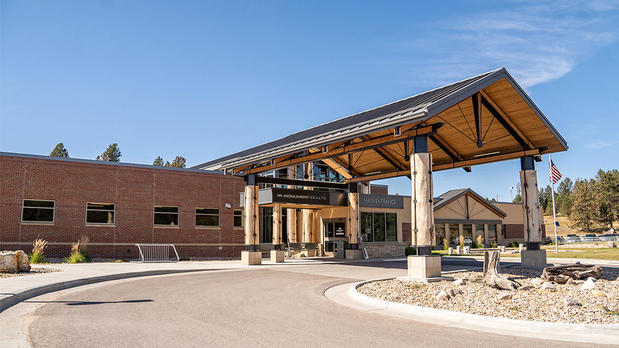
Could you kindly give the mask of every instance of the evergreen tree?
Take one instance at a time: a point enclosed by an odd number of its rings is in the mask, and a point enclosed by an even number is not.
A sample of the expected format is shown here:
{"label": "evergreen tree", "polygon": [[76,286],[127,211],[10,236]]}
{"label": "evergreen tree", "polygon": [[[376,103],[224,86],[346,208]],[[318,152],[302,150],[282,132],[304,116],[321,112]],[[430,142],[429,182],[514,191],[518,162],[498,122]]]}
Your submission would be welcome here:
{"label": "evergreen tree", "polygon": [[186,163],[186,159],[184,157],[180,156],[176,156],[174,160],[170,163],[171,162],[166,161],[165,166],[183,168],[185,168]]}
{"label": "evergreen tree", "polygon": [[513,200],[513,203],[522,203],[522,198],[520,193],[517,193]]}
{"label": "evergreen tree", "polygon": [[600,169],[596,177],[597,189],[597,194],[599,199],[600,211],[598,222],[605,226],[613,227],[613,222],[619,215],[619,171],[615,170],[610,170],[606,172]]}
{"label": "evergreen tree", "polygon": [[113,162],[119,162],[120,158],[122,155],[120,151],[117,143],[112,143],[114,144],[110,144],[104,152],[95,159],[99,160]]}
{"label": "evergreen tree", "polygon": [[571,197],[573,189],[573,184],[572,180],[568,177],[560,182],[555,193],[556,207],[558,213],[565,216],[569,215],[572,205],[572,199]]}
{"label": "evergreen tree", "polygon": [[164,161],[162,157],[158,156],[157,156],[155,160],[153,162],[153,166],[164,166]]}
{"label": "evergreen tree", "polygon": [[596,181],[592,179],[588,180],[585,179],[576,181],[572,195],[573,201],[570,217],[574,227],[585,229],[590,232],[594,226],[594,224],[599,218],[600,207],[599,202],[596,196],[596,192],[595,187]]}
{"label": "evergreen tree", "polygon": [[59,142],[51,152],[49,155],[49,156],[54,157],[58,157],[69,158],[68,150],[65,148],[63,143],[61,142]]}
{"label": "evergreen tree", "polygon": [[548,213],[552,213],[552,189],[550,185],[547,185],[547,187],[539,190],[539,199],[540,207],[542,208],[542,212],[548,214]]}

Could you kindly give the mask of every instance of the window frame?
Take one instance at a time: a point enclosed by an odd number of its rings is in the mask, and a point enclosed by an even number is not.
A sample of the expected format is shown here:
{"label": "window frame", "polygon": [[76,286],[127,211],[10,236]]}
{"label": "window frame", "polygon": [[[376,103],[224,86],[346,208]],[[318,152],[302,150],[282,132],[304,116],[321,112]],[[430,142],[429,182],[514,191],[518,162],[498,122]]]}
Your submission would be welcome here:
{"label": "window frame", "polygon": [[[194,222],[195,228],[212,229],[217,229],[221,227],[221,209],[217,208],[208,208],[196,207],[194,210]],[[217,210],[217,224],[216,226],[206,225],[198,225],[197,220],[198,215],[202,216],[215,216],[215,214],[202,213],[198,213],[199,208],[200,209],[205,210]]]}
{"label": "window frame", "polygon": [[[244,209],[234,209],[233,212],[233,228],[238,228],[236,229],[244,228],[244,223],[245,225],[244,218]],[[235,224],[235,220],[237,216],[236,212],[240,212],[241,223],[242,224],[238,225]]]}
{"label": "window frame", "polygon": [[[56,209],[55,200],[35,199],[23,199],[22,202],[22,207],[20,217],[20,222],[23,224],[31,224],[50,225],[54,225],[55,223],[55,211]],[[38,221],[24,220],[24,209],[26,208],[25,203],[25,201],[35,201],[46,202],[50,202],[54,203],[52,208],[46,207],[27,207],[33,209],[52,209],[52,221]]]}
{"label": "window frame", "polygon": [[[369,222],[371,228],[371,232],[370,232],[372,240],[368,241],[364,239],[363,243],[398,243],[398,217],[396,212],[388,211],[360,211],[360,234],[361,236],[365,235],[362,224]],[[376,235],[377,235],[375,230],[376,218],[377,215],[383,217],[383,232],[379,235],[384,236],[384,240],[376,241]],[[388,215],[393,215],[395,219],[395,240],[389,240],[387,236],[388,234]],[[370,218],[368,222],[364,220],[364,214],[368,214]]]}
{"label": "window frame", "polygon": [[[153,227],[158,228],[180,228],[180,206],[155,205],[153,207]],[[156,214],[176,214],[177,216],[177,225],[157,224],[155,222],[155,218]],[[155,209],[159,207],[160,208],[176,208],[177,212],[176,213],[168,212],[156,212]]]}
{"label": "window frame", "polygon": [[[116,203],[92,202],[86,202],[86,208],[85,225],[90,226],[96,226],[115,227],[116,217]],[[113,211],[112,209],[113,215],[113,222],[111,223],[89,222],[88,221],[88,212],[89,210],[88,205],[91,204],[113,205]],[[108,212],[111,210],[101,210],[93,209],[89,209],[92,211],[104,211]]]}

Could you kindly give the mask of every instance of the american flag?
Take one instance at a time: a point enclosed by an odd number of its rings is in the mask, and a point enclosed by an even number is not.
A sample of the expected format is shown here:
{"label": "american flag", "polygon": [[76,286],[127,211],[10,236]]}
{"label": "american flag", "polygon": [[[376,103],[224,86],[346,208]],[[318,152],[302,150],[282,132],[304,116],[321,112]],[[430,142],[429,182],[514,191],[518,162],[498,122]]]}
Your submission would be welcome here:
{"label": "american flag", "polygon": [[561,179],[562,175],[552,161],[551,159],[550,164],[550,169],[549,178],[552,183],[555,184]]}

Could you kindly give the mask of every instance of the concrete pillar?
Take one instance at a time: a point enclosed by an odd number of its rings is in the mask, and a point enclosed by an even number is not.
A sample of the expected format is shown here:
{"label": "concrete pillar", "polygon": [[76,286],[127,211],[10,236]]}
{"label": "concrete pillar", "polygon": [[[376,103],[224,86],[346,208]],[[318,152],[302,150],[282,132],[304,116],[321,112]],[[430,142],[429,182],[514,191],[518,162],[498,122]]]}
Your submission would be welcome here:
{"label": "concrete pillar", "polygon": [[256,183],[254,174],[247,177],[247,184],[245,188],[244,196],[245,224],[244,228],[245,232],[245,242],[247,250],[242,252],[241,255],[242,264],[247,265],[261,264],[261,253],[257,247],[259,243],[259,216],[258,193],[258,187]]}
{"label": "concrete pillar", "polygon": [[503,241],[503,225],[501,224],[497,224],[497,228],[496,243],[499,244]]}
{"label": "concrete pillar", "polygon": [[[484,224],[484,235],[485,241],[488,241],[489,236],[488,231],[488,224]],[[498,241],[496,241],[497,243],[498,245]]]}
{"label": "concrete pillar", "polygon": [[521,169],[520,173],[523,208],[523,220],[525,239],[527,243],[527,249],[521,253],[521,264],[526,267],[542,268],[546,266],[546,254],[545,250],[540,250],[540,245],[542,240],[541,217],[541,212],[538,195],[537,176],[534,166],[534,160],[533,156],[526,156],[521,158]]}
{"label": "concrete pillar", "polygon": [[445,226],[445,237],[447,240],[449,245],[452,241],[450,230],[449,224],[446,223]]}
{"label": "concrete pillar", "polygon": [[413,141],[413,154],[410,159],[412,187],[411,204],[411,210],[412,232],[417,250],[417,255],[408,257],[407,260],[409,278],[425,281],[441,277],[441,261],[438,255],[433,256],[431,252],[434,244],[433,188],[432,175],[432,156],[428,151],[428,141],[427,136],[416,136]]}

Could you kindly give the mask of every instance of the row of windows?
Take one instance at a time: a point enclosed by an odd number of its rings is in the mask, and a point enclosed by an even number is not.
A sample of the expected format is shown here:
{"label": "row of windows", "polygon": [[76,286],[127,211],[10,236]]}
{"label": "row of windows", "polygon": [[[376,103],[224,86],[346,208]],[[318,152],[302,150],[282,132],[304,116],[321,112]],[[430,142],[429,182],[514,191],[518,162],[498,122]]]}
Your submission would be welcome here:
{"label": "row of windows", "polygon": [[[22,222],[34,222],[53,223],[54,219],[55,201],[33,200],[24,200],[22,211]],[[115,224],[115,203],[94,203],[88,202],[86,205],[86,224],[109,225]],[[154,206],[154,219],[153,224],[159,226],[179,226],[179,207],[163,206]],[[207,227],[219,227],[220,223],[220,213],[219,209],[209,208],[195,208],[195,225]],[[233,227],[242,227],[243,223],[242,214],[242,210],[234,210]]]}
{"label": "row of windows", "polygon": [[361,212],[361,235],[363,242],[374,242],[397,241],[397,215],[394,213],[372,212]]}

